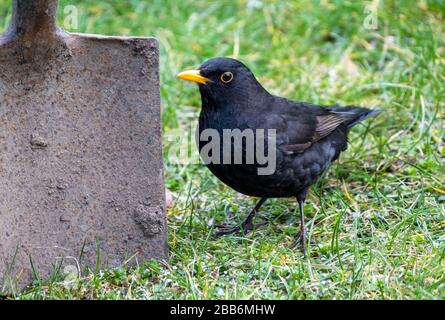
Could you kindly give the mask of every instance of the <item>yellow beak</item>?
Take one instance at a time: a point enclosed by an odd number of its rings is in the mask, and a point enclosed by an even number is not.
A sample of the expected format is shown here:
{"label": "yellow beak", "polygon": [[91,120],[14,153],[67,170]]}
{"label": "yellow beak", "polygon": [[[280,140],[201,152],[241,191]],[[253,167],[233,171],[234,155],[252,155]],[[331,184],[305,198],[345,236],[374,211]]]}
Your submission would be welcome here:
{"label": "yellow beak", "polygon": [[201,84],[205,84],[209,82],[211,82],[211,80],[201,75],[199,70],[189,70],[179,73],[177,76],[178,78],[189,81]]}

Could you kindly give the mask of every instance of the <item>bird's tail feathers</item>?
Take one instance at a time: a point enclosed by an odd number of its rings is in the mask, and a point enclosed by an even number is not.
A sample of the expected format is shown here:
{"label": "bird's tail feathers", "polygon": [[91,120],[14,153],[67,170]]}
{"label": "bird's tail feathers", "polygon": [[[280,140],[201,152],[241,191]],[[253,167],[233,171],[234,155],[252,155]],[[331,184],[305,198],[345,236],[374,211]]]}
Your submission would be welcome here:
{"label": "bird's tail feathers", "polygon": [[348,120],[345,121],[345,122],[349,129],[350,128],[361,122],[365,120],[376,116],[385,110],[379,109],[370,109],[352,106],[348,106],[346,107],[332,107],[332,112]]}

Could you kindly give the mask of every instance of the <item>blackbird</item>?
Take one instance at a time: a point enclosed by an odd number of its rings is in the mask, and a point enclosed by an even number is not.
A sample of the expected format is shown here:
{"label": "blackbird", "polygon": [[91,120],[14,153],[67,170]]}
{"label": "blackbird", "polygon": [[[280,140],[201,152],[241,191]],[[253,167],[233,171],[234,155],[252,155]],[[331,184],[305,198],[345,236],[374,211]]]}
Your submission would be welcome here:
{"label": "blackbird", "polygon": [[[300,214],[300,230],[297,235],[296,242],[301,244],[304,255],[306,255],[306,239],[307,235],[304,218],[304,204],[309,188],[347,147],[349,129],[364,120],[379,114],[382,110],[376,109],[372,110],[353,106],[320,106],[304,102],[293,101],[271,94],[262,87],[253,74],[244,64],[234,59],[226,58],[212,58],[203,63],[197,70],[188,70],[178,74],[178,78],[198,83],[202,101],[202,107],[200,112],[198,134],[210,128],[224,137],[224,130],[252,130],[255,137],[255,148],[265,144],[265,153],[274,151],[274,171],[267,174],[259,174],[259,167],[264,169],[265,163],[258,160],[256,154],[253,162],[247,163],[245,161],[253,149],[249,149],[247,138],[242,140],[242,148],[237,150],[243,152],[242,163],[234,163],[234,154],[224,163],[223,154],[228,151],[223,149],[224,143],[214,144],[217,149],[219,145],[220,150],[211,150],[212,161],[205,162],[212,173],[228,186],[243,194],[261,198],[239,227],[226,227],[219,230],[219,235],[242,231],[246,233],[253,230],[253,219],[256,213],[268,198],[297,197]],[[269,147],[270,135],[263,134],[263,141],[256,139],[265,130],[272,130],[275,134],[275,146]],[[206,139],[198,139],[200,153],[206,148]]]}

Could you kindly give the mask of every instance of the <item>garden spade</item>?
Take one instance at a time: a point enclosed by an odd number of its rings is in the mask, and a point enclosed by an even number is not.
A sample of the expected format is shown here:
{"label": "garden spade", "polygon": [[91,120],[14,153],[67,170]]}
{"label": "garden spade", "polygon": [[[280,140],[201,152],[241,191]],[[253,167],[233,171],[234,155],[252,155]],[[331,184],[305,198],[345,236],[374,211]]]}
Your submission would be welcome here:
{"label": "garden spade", "polygon": [[41,280],[53,276],[59,280],[100,268],[140,263],[152,258],[163,259],[167,257],[164,184],[163,173],[158,64],[158,42],[152,38],[114,37],[66,33],[56,26],[57,0],[14,0],[10,26],[0,38],[0,291],[7,292],[21,288],[34,279]]}

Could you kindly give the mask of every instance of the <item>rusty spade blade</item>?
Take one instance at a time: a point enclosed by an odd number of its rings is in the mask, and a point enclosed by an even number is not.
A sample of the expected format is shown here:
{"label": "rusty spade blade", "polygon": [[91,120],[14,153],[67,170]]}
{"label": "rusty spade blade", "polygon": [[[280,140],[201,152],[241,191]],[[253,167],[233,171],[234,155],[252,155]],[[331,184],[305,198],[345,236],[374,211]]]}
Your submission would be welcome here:
{"label": "rusty spade blade", "polygon": [[98,260],[101,267],[132,263],[152,258],[162,259],[167,257],[165,209],[163,174],[158,65],[158,42],[152,38],[112,37],[66,33],[56,25],[57,0],[14,0],[10,27],[0,38],[0,291],[10,291],[28,284],[35,274],[44,279],[54,271],[73,270],[81,271],[87,266],[94,269]]}

